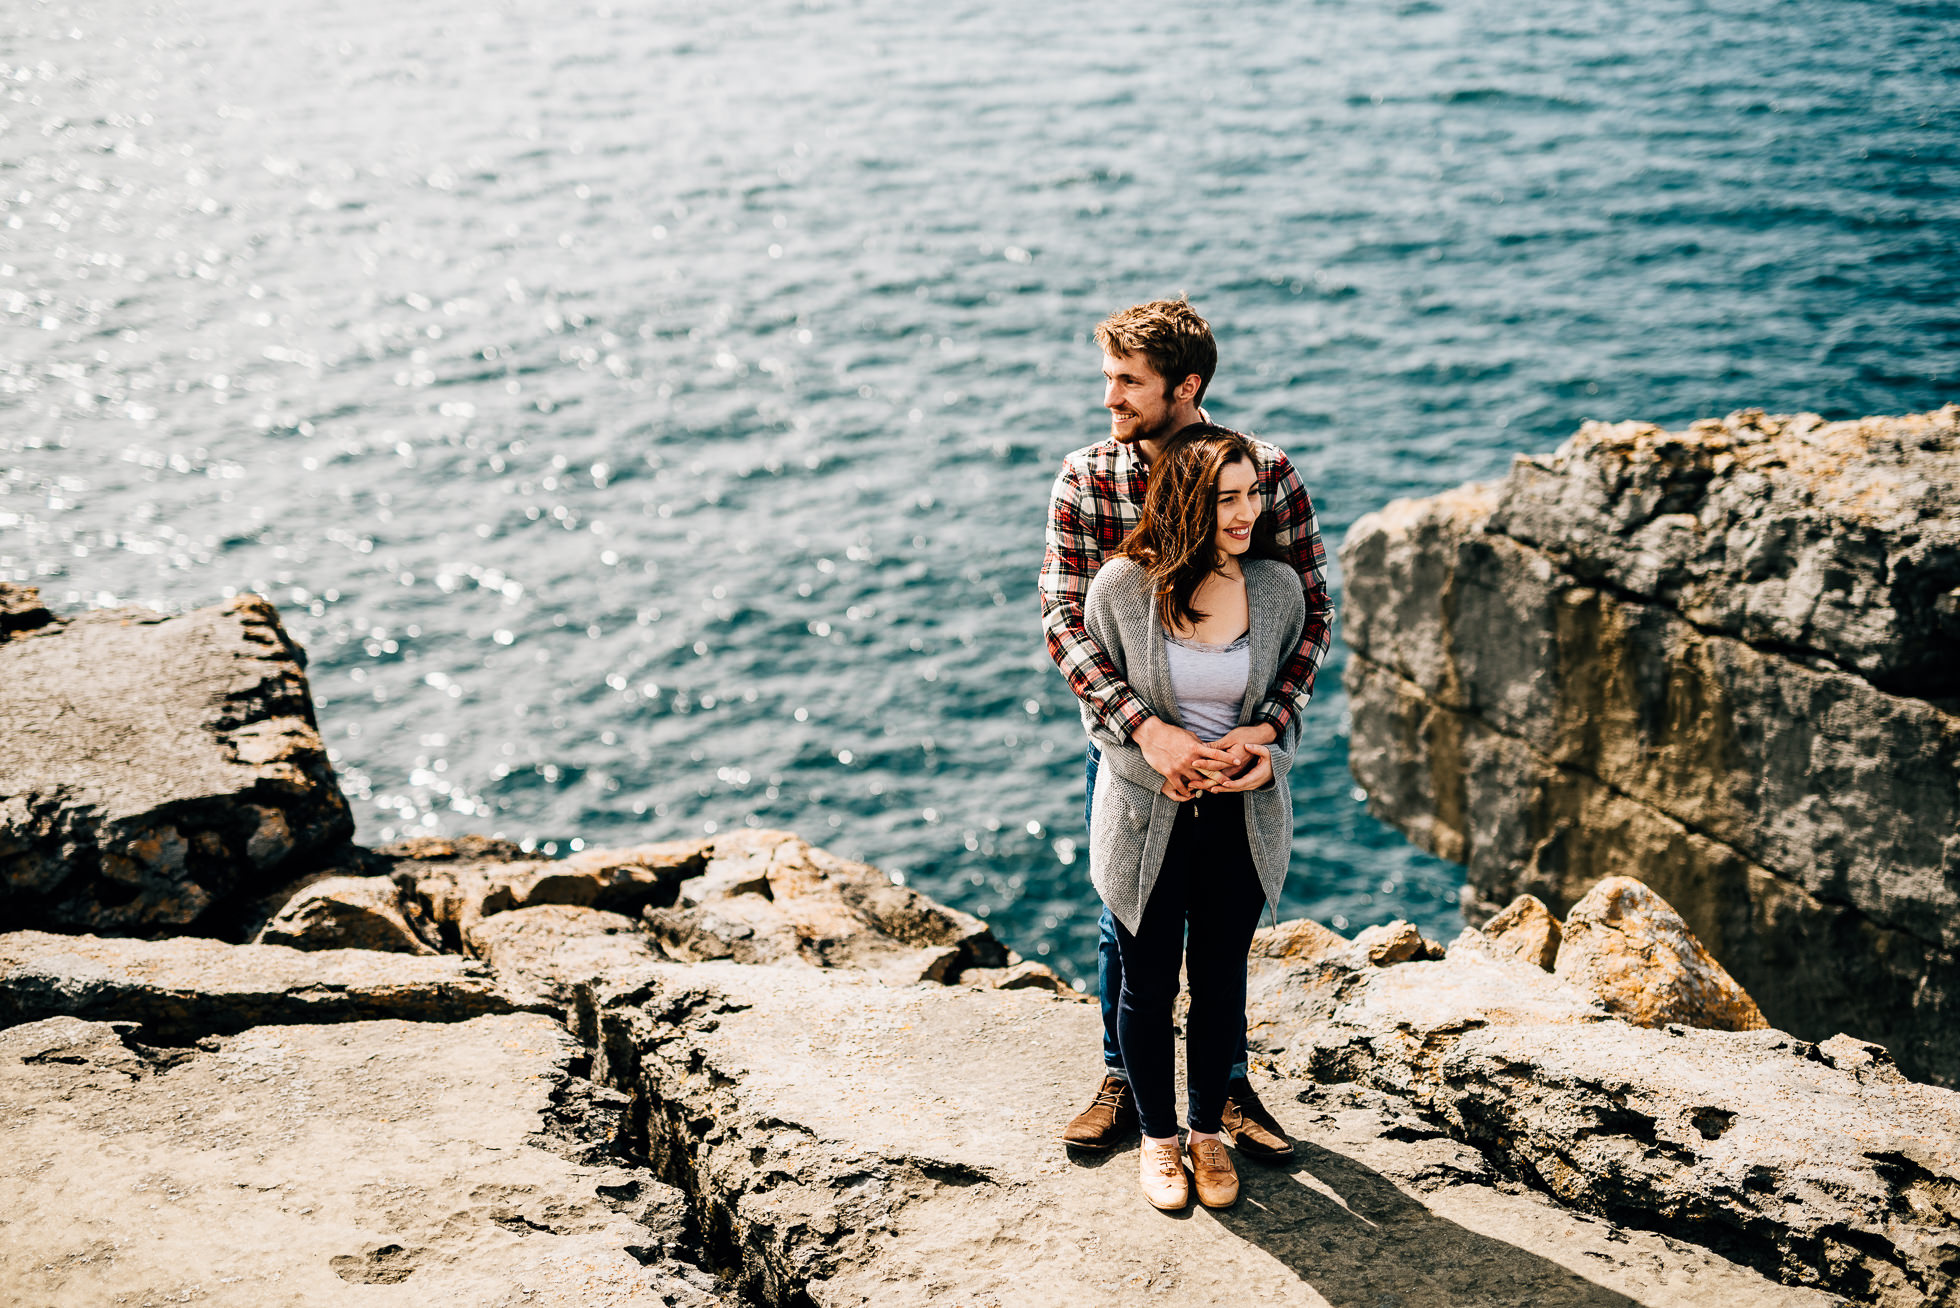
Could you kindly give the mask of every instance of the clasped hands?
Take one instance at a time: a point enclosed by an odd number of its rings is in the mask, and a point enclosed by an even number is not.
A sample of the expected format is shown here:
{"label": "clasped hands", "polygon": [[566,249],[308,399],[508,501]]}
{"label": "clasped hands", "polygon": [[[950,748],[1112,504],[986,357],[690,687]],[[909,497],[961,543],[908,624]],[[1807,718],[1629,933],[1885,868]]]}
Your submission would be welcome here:
{"label": "clasped hands", "polygon": [[1217,741],[1207,744],[1187,730],[1154,717],[1145,721],[1133,734],[1133,739],[1152,768],[1164,776],[1163,793],[1174,801],[1186,801],[1205,793],[1233,793],[1255,790],[1270,783],[1273,776],[1269,747],[1278,737],[1273,725],[1263,722],[1236,728]]}

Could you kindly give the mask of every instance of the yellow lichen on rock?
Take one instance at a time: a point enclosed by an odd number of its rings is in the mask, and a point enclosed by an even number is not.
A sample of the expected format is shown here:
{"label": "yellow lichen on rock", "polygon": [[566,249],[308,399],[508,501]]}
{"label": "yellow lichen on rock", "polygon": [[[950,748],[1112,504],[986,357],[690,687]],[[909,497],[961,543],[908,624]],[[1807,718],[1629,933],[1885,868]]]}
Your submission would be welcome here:
{"label": "yellow lichen on rock", "polygon": [[1743,1031],[1769,1028],[1758,1006],[1708,952],[1673,907],[1640,881],[1624,876],[1606,878],[1574,906],[1566,920],[1554,970],[1557,977],[1591,992],[1612,1012],[1639,1026],[1657,1028],[1673,1023],[1718,1030]]}

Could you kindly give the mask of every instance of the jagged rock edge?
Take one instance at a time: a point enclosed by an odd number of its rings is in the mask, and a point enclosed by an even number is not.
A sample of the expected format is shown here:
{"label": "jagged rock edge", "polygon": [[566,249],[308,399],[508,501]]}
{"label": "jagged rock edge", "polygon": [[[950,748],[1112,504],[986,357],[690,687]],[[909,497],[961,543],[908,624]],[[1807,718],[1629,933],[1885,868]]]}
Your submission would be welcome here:
{"label": "jagged rock edge", "polygon": [[[1525,737],[1506,730],[1475,710],[1448,702],[1427,692],[1400,669],[1357,650],[1350,653],[1351,660],[1382,672],[1433,708],[1480,727],[1520,747],[1548,771],[1583,780],[1698,839],[1729,853],[1741,864],[1771,880],[1791,894],[1828,912],[1844,914],[1879,934],[1906,938],[1936,956],[1949,956],[1943,944],[1902,927],[1880,922],[1855,904],[1818,896],[1810,888],[1787,878],[1728,841],[1658,807],[1639,796],[1585,768],[1547,756]],[[1391,818],[1376,809],[1371,794],[1369,802],[1372,814],[1387,823]]]}
{"label": "jagged rock edge", "polygon": [[[1376,1081],[1372,1075],[1381,1059],[1370,1036],[1358,1031],[1337,1047],[1316,1046],[1305,1069],[1315,1079],[1298,1094],[1303,1103],[1332,1084],[1351,1083],[1384,1095],[1409,1109],[1420,1120],[1441,1125],[1453,1140],[1477,1150],[1496,1174],[1530,1187],[1562,1208],[1706,1249],[1783,1284],[1819,1288],[1851,1298],[1870,1292],[1869,1278],[1854,1288],[1832,1278],[1822,1247],[1825,1234],[1888,1264],[1914,1289],[1928,1294],[1922,1279],[1895,1248],[1868,1233],[1837,1227],[1778,1246],[1774,1226],[1765,1219],[1743,1217],[1732,1208],[1709,1204],[1698,1222],[1693,1215],[1628,1204],[1596,1203],[1560,1193],[1530,1154],[1514,1144],[1525,1133],[1505,1129],[1502,1107],[1516,1091],[1471,1068],[1449,1068],[1459,1037],[1489,1025],[1475,1020],[1422,1034],[1419,1057],[1408,1059],[1410,1067],[1428,1066],[1436,1083],[1457,1089],[1462,1097],[1441,1103],[1390,1080]],[[1634,1131],[1613,1129],[1638,1119],[1654,1125],[1656,1120],[1630,1107],[1623,1117],[1581,1137],[1620,1135],[1656,1147]],[[1530,1077],[1520,1068],[1517,1074],[1541,1099],[1558,1095],[1562,1087]],[[1826,1062],[1814,1043],[1791,1039],[1798,1056]],[[1578,1173],[1585,1170],[1583,1163],[1553,1148],[1550,1154]],[[1467,1114],[1465,1106],[1498,1109],[1494,1114]],[[1794,1266],[1788,1252],[1799,1252],[1803,1260]],[[1900,1162],[1918,1168],[1910,1158]]]}

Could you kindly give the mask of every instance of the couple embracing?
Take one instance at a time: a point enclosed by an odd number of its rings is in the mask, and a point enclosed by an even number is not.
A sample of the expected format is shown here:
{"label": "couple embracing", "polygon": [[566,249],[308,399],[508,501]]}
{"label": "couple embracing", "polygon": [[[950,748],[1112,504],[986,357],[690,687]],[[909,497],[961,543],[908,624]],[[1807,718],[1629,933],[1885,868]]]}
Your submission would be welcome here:
{"label": "couple embracing", "polygon": [[[1292,1147],[1252,1090],[1245,1063],[1245,960],[1263,908],[1276,908],[1289,861],[1293,826],[1287,775],[1316,670],[1329,642],[1331,611],[1313,506],[1286,456],[1272,446],[1207,422],[1201,405],[1218,357],[1210,328],[1182,299],[1133,306],[1099,323],[1111,438],[1068,455],[1054,487],[1040,585],[1047,647],[1080,701],[1086,731],[1090,875],[1103,903],[1098,965],[1104,1026],[1104,1077],[1091,1105],[1066,1126],[1061,1139],[1075,1148],[1110,1149],[1141,1129],[1140,1185],[1150,1203],[1165,1210],[1187,1206],[1193,1185],[1205,1206],[1227,1207],[1239,1192],[1227,1140],[1241,1155],[1270,1160],[1290,1156]],[[1186,1026],[1187,1141],[1180,1149],[1175,1111],[1173,1017],[1182,961],[1191,994]]]}

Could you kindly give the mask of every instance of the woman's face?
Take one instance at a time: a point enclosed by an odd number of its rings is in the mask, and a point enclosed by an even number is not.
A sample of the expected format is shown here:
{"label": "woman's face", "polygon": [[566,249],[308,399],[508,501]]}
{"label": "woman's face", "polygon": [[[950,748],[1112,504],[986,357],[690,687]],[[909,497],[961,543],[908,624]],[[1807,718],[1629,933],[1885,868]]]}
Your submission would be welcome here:
{"label": "woman's face", "polygon": [[1242,556],[1250,548],[1252,527],[1262,508],[1257,489],[1255,469],[1250,460],[1241,459],[1224,466],[1219,476],[1216,493],[1217,517],[1216,546],[1222,556]]}

